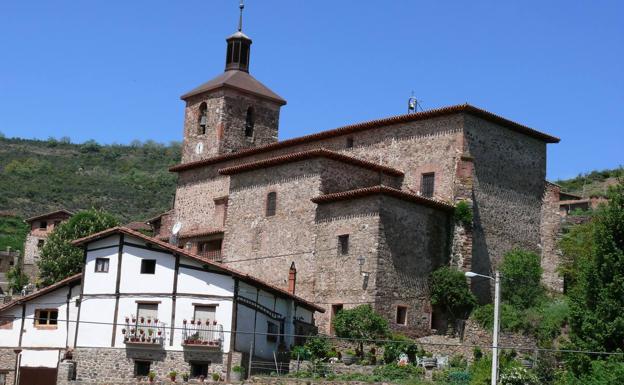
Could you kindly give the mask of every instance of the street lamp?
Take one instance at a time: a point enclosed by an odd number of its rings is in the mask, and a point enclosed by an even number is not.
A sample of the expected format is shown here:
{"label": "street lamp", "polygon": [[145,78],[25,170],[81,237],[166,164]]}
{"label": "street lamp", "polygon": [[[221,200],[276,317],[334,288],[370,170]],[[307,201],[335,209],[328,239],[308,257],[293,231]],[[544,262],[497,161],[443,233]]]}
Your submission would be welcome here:
{"label": "street lamp", "polygon": [[472,272],[466,272],[465,276],[469,278],[481,277],[494,280],[495,284],[494,316],[493,335],[492,360],[491,385],[497,385],[498,381],[498,350],[499,328],[499,318],[500,296],[500,273],[496,270],[494,278],[490,276],[479,274]]}

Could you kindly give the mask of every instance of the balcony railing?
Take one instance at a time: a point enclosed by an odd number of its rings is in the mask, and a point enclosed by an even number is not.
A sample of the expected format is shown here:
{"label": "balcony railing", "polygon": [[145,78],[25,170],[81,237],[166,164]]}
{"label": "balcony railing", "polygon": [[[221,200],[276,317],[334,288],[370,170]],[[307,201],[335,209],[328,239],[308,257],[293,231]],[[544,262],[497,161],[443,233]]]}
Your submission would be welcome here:
{"label": "balcony railing", "polygon": [[142,317],[137,317],[133,316],[125,317],[125,324],[122,330],[124,337],[124,342],[128,345],[142,345],[159,347],[163,347],[165,336],[165,324],[161,322],[156,318]]}
{"label": "balcony railing", "polygon": [[223,326],[213,321],[208,320],[204,321],[200,320],[183,320],[182,343],[184,347],[195,347],[210,348],[219,350],[222,348],[223,340]]}
{"label": "balcony railing", "polygon": [[221,250],[211,250],[207,251],[200,251],[198,254],[203,257],[212,261],[218,262],[222,262]]}

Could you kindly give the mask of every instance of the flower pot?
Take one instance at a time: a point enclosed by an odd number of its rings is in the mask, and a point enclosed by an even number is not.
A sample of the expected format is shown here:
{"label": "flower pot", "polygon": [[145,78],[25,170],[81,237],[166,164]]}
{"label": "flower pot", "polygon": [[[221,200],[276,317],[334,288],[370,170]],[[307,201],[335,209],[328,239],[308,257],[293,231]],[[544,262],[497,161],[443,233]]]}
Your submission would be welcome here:
{"label": "flower pot", "polygon": [[424,357],[422,361],[423,366],[427,369],[431,369],[436,367],[437,365],[437,359],[434,357]]}

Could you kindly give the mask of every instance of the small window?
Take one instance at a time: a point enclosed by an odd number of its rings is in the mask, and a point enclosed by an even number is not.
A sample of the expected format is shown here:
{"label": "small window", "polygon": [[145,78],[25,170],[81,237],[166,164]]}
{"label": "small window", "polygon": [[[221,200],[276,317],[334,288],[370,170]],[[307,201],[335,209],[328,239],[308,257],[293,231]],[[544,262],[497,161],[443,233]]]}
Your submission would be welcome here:
{"label": "small window", "polygon": [[40,249],[44,246],[45,242],[45,240],[41,239],[39,239],[37,243],[37,247]]}
{"label": "small window", "polygon": [[148,376],[151,366],[151,362],[149,361],[141,361],[135,360],[134,363],[134,373],[135,377],[141,377]]}
{"label": "small window", "polygon": [[267,194],[266,203],[266,216],[274,216],[276,213],[276,192],[271,192]]}
{"label": "small window", "polygon": [[42,229],[46,229],[47,227],[47,221],[40,221],[39,224],[39,228]]}
{"label": "small window", "polygon": [[254,128],[255,122],[254,111],[253,107],[249,107],[247,110],[246,114],[245,129],[245,136],[249,138],[252,138],[254,134]]}
{"label": "small window", "polygon": [[106,273],[109,271],[109,258],[96,258],[95,271],[95,272]]}
{"label": "small window", "polygon": [[399,306],[401,305],[397,306],[396,315],[396,323],[400,325],[406,325],[407,323],[407,307],[405,306]]}
{"label": "small window", "polygon": [[354,144],[354,140],[353,137],[348,137],[346,140],[346,148],[353,148]]}
{"label": "small window", "polygon": [[190,377],[194,378],[198,378],[202,376],[205,378],[209,377],[208,376],[208,369],[210,365],[210,362],[195,362],[191,361],[190,364],[191,369],[190,372]]}
{"label": "small window", "polygon": [[426,197],[431,197],[434,195],[434,191],[435,173],[424,173],[426,174],[422,174],[421,189],[421,194]]}
{"label": "small window", "polygon": [[203,135],[206,133],[207,121],[208,117],[207,116],[207,106],[205,102],[200,105],[199,109],[198,128],[198,134]]}
{"label": "small window", "polygon": [[349,234],[346,234],[338,236],[338,246],[339,254],[342,255],[348,255],[349,253]]}
{"label": "small window", "polygon": [[210,306],[196,305],[194,309],[194,319],[197,320],[206,321],[210,321],[211,323],[215,320],[216,306]]}
{"label": "small window", "polygon": [[155,274],[155,272],[156,260],[149,260],[145,259],[141,261],[141,269],[140,273],[143,274]]}
{"label": "small window", "polygon": [[0,372],[0,385],[6,385],[6,379],[7,373],[5,372]]}
{"label": "small window", "polygon": [[39,309],[35,311],[35,326],[56,326],[58,323],[58,309],[53,309],[39,310]]}
{"label": "small window", "polygon": [[270,321],[267,321],[267,341],[272,342],[277,342],[277,338],[279,333],[278,325]]}

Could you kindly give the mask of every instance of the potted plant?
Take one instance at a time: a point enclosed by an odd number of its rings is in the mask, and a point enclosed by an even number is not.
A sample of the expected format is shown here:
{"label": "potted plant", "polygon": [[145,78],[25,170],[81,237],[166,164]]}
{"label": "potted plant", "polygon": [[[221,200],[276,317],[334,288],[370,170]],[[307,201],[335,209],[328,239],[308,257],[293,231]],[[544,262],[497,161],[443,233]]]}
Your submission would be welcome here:
{"label": "potted plant", "polygon": [[437,358],[433,357],[432,353],[426,352],[423,357],[422,360],[422,365],[427,369],[432,369],[436,367],[437,365]]}
{"label": "potted plant", "polygon": [[191,324],[194,325],[195,324],[195,320],[193,319],[191,319]]}
{"label": "potted plant", "polygon": [[143,324],[145,323],[145,318],[144,317],[140,317],[140,323]]}
{"label": "potted plant", "polygon": [[185,325],[187,324],[187,320],[185,318],[183,321],[184,326]]}
{"label": "potted plant", "polygon": [[236,382],[241,381],[242,369],[242,367],[238,365],[237,365],[232,368],[232,371],[230,375],[230,380]]}
{"label": "potted plant", "polygon": [[350,365],[356,362],[356,355],[354,351],[350,349],[345,351],[342,354],[342,360],[345,365]]}
{"label": "potted plant", "polygon": [[150,383],[153,383],[156,376],[156,373],[154,371],[150,371],[147,376],[149,380]]}
{"label": "potted plant", "polygon": [[176,377],[178,373],[176,372],[178,371],[173,370],[169,372],[168,375],[172,382],[175,382]]}
{"label": "potted plant", "polygon": [[125,318],[125,322],[128,323],[129,323],[129,317],[126,316]]}
{"label": "potted plant", "polygon": [[212,378],[214,382],[216,382],[220,381],[221,377],[219,373],[213,372],[212,374]]}
{"label": "potted plant", "polygon": [[213,320],[213,325],[217,325],[217,321],[215,320]]}

